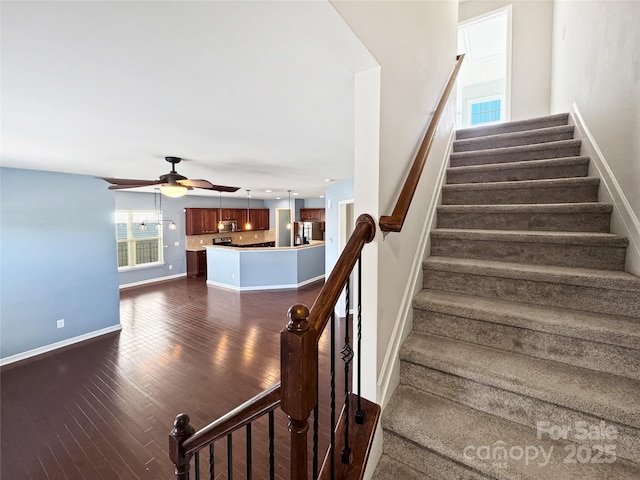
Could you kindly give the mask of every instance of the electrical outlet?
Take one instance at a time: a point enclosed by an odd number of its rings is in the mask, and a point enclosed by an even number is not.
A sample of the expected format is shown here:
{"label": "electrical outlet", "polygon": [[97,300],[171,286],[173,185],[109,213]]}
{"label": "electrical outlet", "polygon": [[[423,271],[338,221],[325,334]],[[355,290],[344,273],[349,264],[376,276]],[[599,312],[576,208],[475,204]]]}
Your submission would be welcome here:
{"label": "electrical outlet", "polygon": [[57,320],[57,328],[59,329],[64,327],[64,319],[61,319]]}
{"label": "electrical outlet", "polygon": [[177,247],[179,247],[179,241],[175,241],[177,242],[174,242],[174,246]]}
{"label": "electrical outlet", "polygon": [[172,270],[172,265],[171,264],[168,266],[169,270]]}
{"label": "electrical outlet", "polygon": [[239,236],[239,240],[242,240],[242,236]]}
{"label": "electrical outlet", "polygon": [[200,244],[203,244],[203,240],[200,240]]}
{"label": "electrical outlet", "polygon": [[232,273],[231,275],[232,279],[235,279],[235,273]]}
{"label": "electrical outlet", "polygon": [[259,236],[255,235],[255,239],[259,238],[257,237]]}

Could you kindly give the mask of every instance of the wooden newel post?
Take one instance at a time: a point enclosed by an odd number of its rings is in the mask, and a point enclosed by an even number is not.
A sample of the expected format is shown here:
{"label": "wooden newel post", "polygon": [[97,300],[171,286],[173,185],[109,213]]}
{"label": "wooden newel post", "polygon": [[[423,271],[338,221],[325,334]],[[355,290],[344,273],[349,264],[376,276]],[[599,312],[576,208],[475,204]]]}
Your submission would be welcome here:
{"label": "wooden newel post", "polygon": [[195,429],[190,424],[190,419],[188,415],[181,412],[174,421],[174,427],[169,435],[169,456],[175,467],[175,475],[177,480],[189,480],[190,457],[185,456],[182,445],[185,440],[195,433]]}
{"label": "wooden newel post", "polygon": [[289,321],[286,328],[281,331],[281,390],[282,394],[281,407],[289,419],[289,430],[291,434],[291,469],[290,476],[291,480],[308,480],[307,443],[308,420],[311,410],[315,407],[317,387],[317,348],[316,331],[308,322],[309,311],[306,306],[298,304],[293,306],[288,310]]}

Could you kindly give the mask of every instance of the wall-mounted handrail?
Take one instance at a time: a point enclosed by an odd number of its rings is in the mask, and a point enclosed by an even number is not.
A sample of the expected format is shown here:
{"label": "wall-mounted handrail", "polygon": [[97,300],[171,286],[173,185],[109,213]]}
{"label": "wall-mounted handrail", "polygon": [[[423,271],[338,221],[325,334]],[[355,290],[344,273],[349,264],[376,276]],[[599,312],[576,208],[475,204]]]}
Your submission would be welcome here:
{"label": "wall-mounted handrail", "polygon": [[434,139],[436,131],[449,98],[451,92],[455,84],[458,73],[465,55],[463,54],[457,56],[456,62],[448,82],[438,104],[413,163],[411,167],[391,215],[387,216],[381,216],[379,222],[380,227],[383,232],[399,232],[401,231],[418,184]]}

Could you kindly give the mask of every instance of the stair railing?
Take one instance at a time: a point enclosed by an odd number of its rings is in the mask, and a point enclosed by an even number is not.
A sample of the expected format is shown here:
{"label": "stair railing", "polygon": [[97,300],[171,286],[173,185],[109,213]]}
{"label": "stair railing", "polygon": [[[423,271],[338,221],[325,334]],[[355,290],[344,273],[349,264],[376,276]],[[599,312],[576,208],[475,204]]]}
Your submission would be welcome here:
{"label": "stair railing", "polygon": [[391,232],[400,232],[405,220],[432,145],[443,113],[456,81],[458,73],[465,55],[461,54],[456,57],[456,62],[447,84],[434,113],[407,177],[403,186],[392,213],[390,216],[381,216],[379,222],[381,230],[386,233]]}
{"label": "stair railing", "polygon": [[[209,450],[209,479],[215,479],[214,445],[217,440],[227,439],[227,479],[233,479],[233,433],[244,427],[246,431],[246,479],[252,479],[252,423],[264,415],[269,414],[269,478],[274,479],[274,411],[279,405],[289,418],[290,446],[290,480],[331,479],[362,478],[374,433],[379,419],[380,407],[360,396],[360,354],[357,359],[358,369],[358,383],[357,394],[351,394],[351,364],[354,356],[350,333],[348,314],[344,331],[344,343],[340,351],[344,370],[343,399],[339,404],[340,415],[337,420],[336,396],[338,391],[336,384],[336,338],[337,334],[335,308],[341,293],[345,291],[345,311],[350,312],[351,303],[350,278],[355,266],[358,265],[358,281],[361,276],[361,252],[365,244],[372,241],[376,232],[376,224],[372,217],[365,214],[358,218],[353,232],[311,309],[303,305],[293,305],[288,312],[289,322],[281,334],[281,382],[251,399],[217,420],[196,432],[187,414],[179,414],[174,421],[174,427],[169,436],[169,455],[175,467],[175,477],[179,480],[189,480],[192,462],[195,480],[201,479],[201,451]],[[329,447],[320,465],[319,443],[320,417],[318,395],[319,362],[318,343],[328,325],[331,346],[329,353],[330,373],[330,418],[328,427]],[[357,283],[357,350],[361,353],[361,287]],[[311,411],[314,411],[312,449],[313,455],[309,466],[307,433]]]}
{"label": "stair railing", "polygon": [[[352,319],[349,313],[352,300],[350,277],[357,265],[357,286],[356,323],[357,353],[361,352],[362,307],[361,302],[361,253],[365,245],[375,239],[376,223],[371,216],[364,214],[357,219],[355,228],[331,273],[311,309],[299,304],[293,306],[288,310],[289,322],[281,334],[281,381],[200,430],[196,432],[187,414],[179,414],[169,435],[169,456],[175,467],[175,475],[178,480],[189,480],[192,460],[194,465],[195,480],[200,480],[200,453],[208,447],[209,459],[208,473],[210,480],[215,478],[214,446],[216,441],[227,438],[227,479],[233,479],[233,434],[244,427],[246,431],[246,479],[252,479],[252,424],[268,414],[269,454],[269,479],[275,479],[274,466],[274,412],[279,405],[289,419],[290,451],[290,480],[320,479],[325,480],[349,480],[362,479],[379,417],[381,407],[361,397],[360,378],[361,356],[357,357],[357,385],[355,395],[351,390],[352,362],[354,355],[350,331]],[[455,65],[391,215],[380,217],[380,228],[384,233],[401,231],[434,138],[436,130],[456,79],[464,55],[459,55]],[[329,325],[330,401],[329,444],[321,467],[319,463],[319,373],[318,342]],[[336,421],[336,355],[336,321],[335,308],[343,291],[345,292],[345,313],[344,343],[339,353],[343,363],[344,381],[340,415]],[[314,413],[311,442],[308,438],[310,412]],[[311,443],[312,456],[308,457],[308,447]]]}

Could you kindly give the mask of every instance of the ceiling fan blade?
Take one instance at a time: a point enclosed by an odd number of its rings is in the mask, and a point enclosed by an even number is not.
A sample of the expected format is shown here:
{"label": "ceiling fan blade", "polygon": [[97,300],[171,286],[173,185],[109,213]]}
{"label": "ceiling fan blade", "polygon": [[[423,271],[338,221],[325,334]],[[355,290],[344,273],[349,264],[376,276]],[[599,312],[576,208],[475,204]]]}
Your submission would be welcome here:
{"label": "ceiling fan blade", "polygon": [[160,183],[159,180],[148,180],[126,179],[120,178],[100,177],[96,177],[115,185],[124,185],[143,186],[147,186],[156,184]]}
{"label": "ceiling fan blade", "polygon": [[186,187],[192,187],[208,189],[212,188],[214,185],[210,182],[206,180],[198,179],[184,179],[182,180],[177,180],[177,183]]}
{"label": "ceiling fan blade", "polygon": [[[218,185],[213,185],[210,187],[205,189],[212,190],[222,192],[235,192],[241,188],[239,187],[224,186]],[[204,187],[200,187],[198,188],[202,188]]]}
{"label": "ceiling fan blade", "polygon": [[131,188],[144,187],[156,185],[160,185],[162,184],[158,182],[154,182],[152,183],[133,184],[129,185],[111,185],[107,188],[110,190],[130,189]]}

